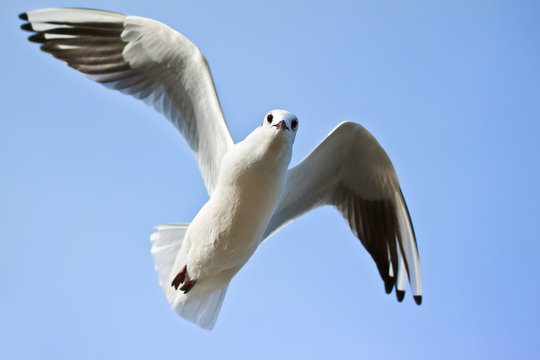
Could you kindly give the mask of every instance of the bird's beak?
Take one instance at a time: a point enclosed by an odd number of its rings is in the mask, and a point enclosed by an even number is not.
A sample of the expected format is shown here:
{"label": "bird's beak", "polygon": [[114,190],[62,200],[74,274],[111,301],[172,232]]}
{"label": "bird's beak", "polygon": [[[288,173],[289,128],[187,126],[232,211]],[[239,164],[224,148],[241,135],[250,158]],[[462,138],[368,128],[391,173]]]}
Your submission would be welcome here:
{"label": "bird's beak", "polygon": [[273,126],[279,129],[285,130],[289,130],[289,128],[288,128],[286,123],[283,119],[282,121],[274,125]]}

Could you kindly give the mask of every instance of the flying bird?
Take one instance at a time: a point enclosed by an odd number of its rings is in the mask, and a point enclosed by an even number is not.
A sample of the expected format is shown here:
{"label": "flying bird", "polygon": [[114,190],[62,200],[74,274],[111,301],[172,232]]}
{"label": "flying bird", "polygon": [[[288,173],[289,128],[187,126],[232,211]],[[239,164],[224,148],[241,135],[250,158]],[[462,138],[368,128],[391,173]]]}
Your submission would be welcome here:
{"label": "flying bird", "polygon": [[273,110],[266,113],[259,126],[242,141],[234,143],[225,122],[207,61],[196,46],[181,34],[160,22],[147,18],[91,9],[51,8],[21,13],[22,29],[35,33],[28,40],[41,44],[42,50],[65,62],[94,81],[144,101],[163,114],[184,136],[196,159],[210,198],[191,222],[156,226],[151,238],[151,250],[161,286],[173,310],[181,316],[203,328],[210,329],[214,326],[230,281],[265,240],[278,230],[304,213],[323,205],[333,205],[342,215],[355,235],[374,259],[387,293],[394,289],[398,300],[402,302],[408,281],[416,303],[421,304],[422,292],[419,258],[412,222],[393,166],[388,156],[373,136],[361,125],[351,122],[342,122],[299,164],[289,169],[293,144],[299,128],[299,118],[286,110]]}

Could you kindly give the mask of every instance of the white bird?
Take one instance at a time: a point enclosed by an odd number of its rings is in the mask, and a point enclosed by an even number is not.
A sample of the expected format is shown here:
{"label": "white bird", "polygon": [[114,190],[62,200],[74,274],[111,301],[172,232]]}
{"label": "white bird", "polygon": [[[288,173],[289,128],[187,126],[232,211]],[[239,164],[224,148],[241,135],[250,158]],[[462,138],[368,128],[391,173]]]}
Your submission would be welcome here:
{"label": "white bird", "polygon": [[395,287],[398,300],[403,300],[408,278],[416,304],[421,304],[422,291],[418,250],[410,216],[392,163],[385,152],[372,135],[360,125],[350,122],[341,123],[299,164],[289,170],[293,144],[299,123],[295,115],[283,110],[274,110],[267,113],[261,125],[242,141],[234,144],[225,122],[207,62],[197,47],[186,38],[166,25],[151,19],[98,10],[65,8],[36,10],[21,14],[20,18],[27,21],[21,28],[35,33],[28,40],[42,44],[41,48],[84,74],[92,80],[145,101],[167,117],[184,136],[196,158],[210,198],[190,224],[159,225],[151,236],[152,252],[161,285],[173,309],[180,315],[204,328],[211,329],[214,325],[229,283],[262,242],[277,230],[304,213],[323,205],[332,205],[339,211],[375,261],[388,293]]}

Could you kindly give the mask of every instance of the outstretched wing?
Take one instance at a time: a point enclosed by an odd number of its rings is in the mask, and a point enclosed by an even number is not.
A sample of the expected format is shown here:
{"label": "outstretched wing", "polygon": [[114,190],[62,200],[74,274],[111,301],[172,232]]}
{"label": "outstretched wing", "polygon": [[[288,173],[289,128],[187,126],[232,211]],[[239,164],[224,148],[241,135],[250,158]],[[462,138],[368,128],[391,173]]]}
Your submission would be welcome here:
{"label": "outstretched wing", "polygon": [[207,190],[211,194],[216,184],[221,158],[233,143],[224,119],[207,62],[196,46],[186,38],[163,23],[146,18],[90,9],[56,9],[50,8],[21,13],[20,18],[29,22],[22,25],[22,29],[37,33],[29,37],[30,41],[40,43],[42,50],[65,62],[71,67],[85,74],[91,80],[143,100],[165,115],[184,136],[197,159]]}
{"label": "outstretched wing", "polygon": [[323,205],[334,205],[348,223],[351,229],[374,259],[385,285],[386,292],[390,293],[395,285],[398,301],[403,300],[408,277],[416,303],[420,305],[422,292],[419,259],[415,236],[409,213],[392,163],[383,149],[369,132],[357,123],[346,122],[339,125],[300,164],[289,170],[287,177],[286,188],[263,237],[267,237],[292,220],[310,210]]}

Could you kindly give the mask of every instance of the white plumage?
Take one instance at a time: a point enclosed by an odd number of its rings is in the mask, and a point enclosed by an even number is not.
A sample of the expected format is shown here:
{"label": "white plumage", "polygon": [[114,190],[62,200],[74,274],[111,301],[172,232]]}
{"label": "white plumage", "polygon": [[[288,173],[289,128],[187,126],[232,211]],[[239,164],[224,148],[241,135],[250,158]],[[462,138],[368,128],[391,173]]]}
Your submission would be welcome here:
{"label": "white plumage", "polygon": [[360,125],[348,122],[339,125],[298,165],[288,170],[299,119],[285,110],[274,110],[266,114],[260,126],[241,142],[234,144],[224,120],[207,62],[195,45],[182,35],[156,20],[102,11],[82,9],[43,9],[21,14],[21,19],[28,21],[21,28],[36,33],[28,39],[41,44],[42,49],[87,75],[90,79],[143,100],[165,115],[185,137],[197,160],[210,198],[190,224],[159,225],[151,236],[152,252],[161,285],[173,309],[180,315],[204,328],[211,329],[214,325],[230,281],[264,240],[280,228],[304,213],[321,205],[333,205],[343,216],[375,261],[388,293],[395,287],[398,300],[402,301],[408,278],[416,302],[420,305],[422,292],[418,252],[411,220],[391,161],[372,135]]}

